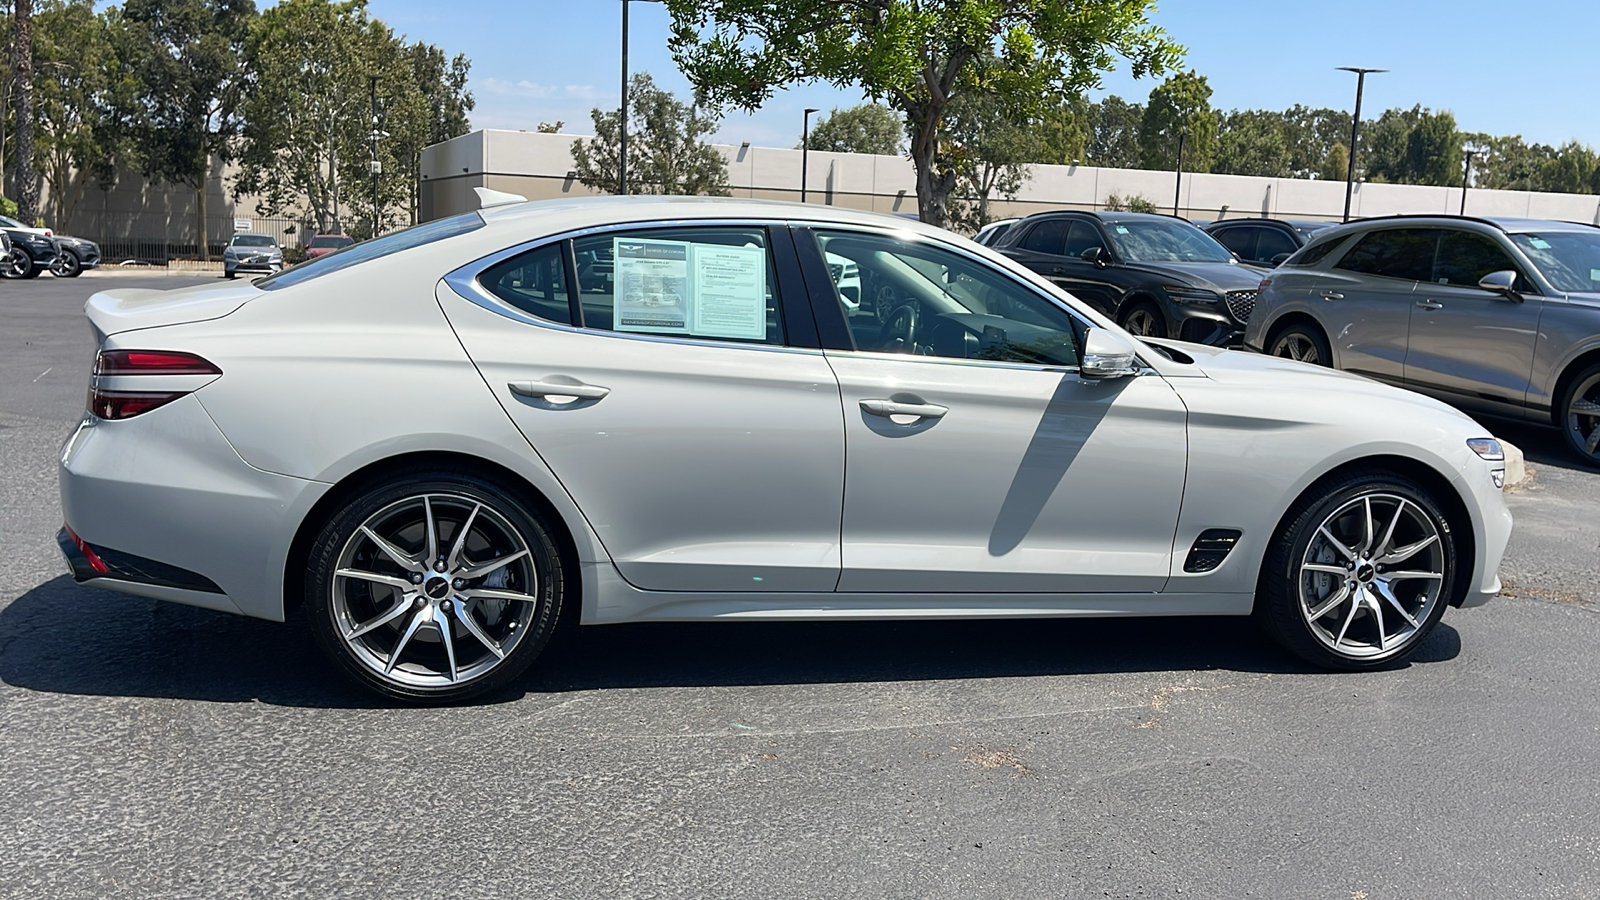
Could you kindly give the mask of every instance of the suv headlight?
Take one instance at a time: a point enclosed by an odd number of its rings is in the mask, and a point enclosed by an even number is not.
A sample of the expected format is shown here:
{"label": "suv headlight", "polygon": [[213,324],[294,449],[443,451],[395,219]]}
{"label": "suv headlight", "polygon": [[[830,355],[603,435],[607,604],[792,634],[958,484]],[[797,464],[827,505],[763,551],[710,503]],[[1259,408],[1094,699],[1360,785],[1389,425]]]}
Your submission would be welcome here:
{"label": "suv headlight", "polygon": [[1162,285],[1163,290],[1177,302],[1188,305],[1203,306],[1214,306],[1222,300],[1221,296],[1213,291],[1189,287]]}

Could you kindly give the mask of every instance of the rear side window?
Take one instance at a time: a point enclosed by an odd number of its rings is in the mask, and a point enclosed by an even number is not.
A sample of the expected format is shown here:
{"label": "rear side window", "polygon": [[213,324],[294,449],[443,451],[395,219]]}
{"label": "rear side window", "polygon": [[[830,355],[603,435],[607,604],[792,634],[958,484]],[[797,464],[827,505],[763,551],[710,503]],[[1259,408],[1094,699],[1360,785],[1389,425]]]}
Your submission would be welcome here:
{"label": "rear side window", "polygon": [[483,272],[478,279],[483,288],[513,307],[543,319],[569,325],[573,324],[567,281],[562,256],[563,245],[559,243],[526,252],[496,264]]}
{"label": "rear side window", "polygon": [[1021,248],[1030,251],[1058,255],[1062,255],[1068,223],[1063,220],[1057,219],[1041,222],[1034,226],[1021,242]]}
{"label": "rear side window", "polygon": [[1365,236],[1336,264],[1335,268],[1358,273],[1406,280],[1425,281],[1431,277],[1439,232],[1433,229],[1403,229],[1376,230]]}
{"label": "rear side window", "polygon": [[1291,267],[1316,265],[1328,257],[1332,251],[1344,243],[1344,238],[1333,238],[1317,243],[1308,244],[1283,264]]}
{"label": "rear side window", "polygon": [[275,275],[255,280],[253,285],[265,291],[294,285],[365,262],[476,230],[485,224],[477,211],[418,225],[371,240],[360,242],[289,268]]}

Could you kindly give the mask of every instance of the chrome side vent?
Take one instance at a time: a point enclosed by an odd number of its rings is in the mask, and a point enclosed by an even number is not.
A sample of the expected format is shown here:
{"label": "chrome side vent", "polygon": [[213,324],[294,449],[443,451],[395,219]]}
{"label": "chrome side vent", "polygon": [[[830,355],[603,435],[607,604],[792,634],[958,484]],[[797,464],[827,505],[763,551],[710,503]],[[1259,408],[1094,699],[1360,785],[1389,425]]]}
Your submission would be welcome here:
{"label": "chrome side vent", "polygon": [[1207,573],[1219,567],[1237,543],[1241,535],[1241,531],[1234,529],[1207,529],[1198,536],[1189,552],[1183,568],[1186,573]]}

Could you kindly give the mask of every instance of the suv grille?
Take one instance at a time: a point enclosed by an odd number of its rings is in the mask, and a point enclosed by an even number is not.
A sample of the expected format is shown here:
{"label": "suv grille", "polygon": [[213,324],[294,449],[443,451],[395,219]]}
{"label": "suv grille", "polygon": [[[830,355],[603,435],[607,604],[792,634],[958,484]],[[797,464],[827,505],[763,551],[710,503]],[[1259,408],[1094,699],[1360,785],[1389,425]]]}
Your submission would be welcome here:
{"label": "suv grille", "polygon": [[1226,293],[1225,299],[1226,305],[1230,314],[1240,323],[1248,323],[1257,301],[1259,290],[1239,290]]}

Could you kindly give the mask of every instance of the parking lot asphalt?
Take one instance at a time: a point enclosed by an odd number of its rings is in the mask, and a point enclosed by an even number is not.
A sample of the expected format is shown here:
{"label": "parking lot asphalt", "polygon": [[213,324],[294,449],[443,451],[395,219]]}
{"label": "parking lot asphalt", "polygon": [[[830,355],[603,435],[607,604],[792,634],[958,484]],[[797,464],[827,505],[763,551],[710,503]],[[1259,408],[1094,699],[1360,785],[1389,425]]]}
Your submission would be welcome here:
{"label": "parking lot asphalt", "polygon": [[1333,675],[1299,667],[1238,619],[612,626],[573,633],[511,690],[472,708],[392,708],[350,687],[314,652],[302,621],[281,626],[74,586],[57,556],[56,450],[82,409],[93,345],[79,310],[89,292],[114,286],[173,287],[209,279],[99,272],[77,279],[0,283],[0,550],[7,572],[0,593],[0,897],[1102,897],[1458,898],[1600,896],[1600,473],[1575,469],[1553,433],[1497,422],[1492,429],[1525,449],[1534,477],[1508,497],[1519,522],[1502,573],[1508,590],[1482,609],[1453,610],[1410,665],[1384,672]]}

